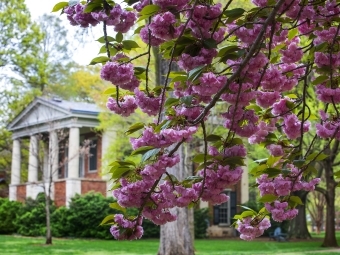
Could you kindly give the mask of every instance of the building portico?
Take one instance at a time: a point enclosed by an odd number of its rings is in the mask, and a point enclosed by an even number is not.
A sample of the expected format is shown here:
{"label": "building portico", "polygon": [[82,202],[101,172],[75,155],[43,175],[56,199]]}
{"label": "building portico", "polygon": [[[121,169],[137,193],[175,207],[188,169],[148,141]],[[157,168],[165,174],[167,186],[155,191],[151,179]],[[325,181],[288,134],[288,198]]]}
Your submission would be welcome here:
{"label": "building portico", "polygon": [[[44,191],[44,188],[51,191],[50,195],[57,205],[67,205],[71,198],[76,194],[82,194],[85,190],[89,191],[84,183],[91,183],[93,188],[106,195],[106,182],[102,177],[101,173],[102,151],[102,134],[94,132],[94,128],[99,124],[98,118],[99,110],[94,104],[71,102],[55,99],[36,98],[33,102],[26,107],[7,127],[12,133],[13,143],[12,158],[11,181],[9,188],[9,199],[22,201],[26,198],[30,197],[35,198],[37,194]],[[21,166],[26,164],[21,161],[22,145],[24,140],[29,140],[29,155],[27,164],[27,182],[23,183],[21,179]]]}

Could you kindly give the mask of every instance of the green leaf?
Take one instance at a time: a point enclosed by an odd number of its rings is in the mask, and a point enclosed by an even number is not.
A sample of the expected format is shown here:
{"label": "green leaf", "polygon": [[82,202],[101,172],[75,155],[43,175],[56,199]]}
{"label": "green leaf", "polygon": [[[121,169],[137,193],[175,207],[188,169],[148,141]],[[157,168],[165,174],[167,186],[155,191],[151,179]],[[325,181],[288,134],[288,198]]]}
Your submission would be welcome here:
{"label": "green leaf", "polygon": [[233,219],[242,220],[244,218],[240,215],[235,215],[233,218]]}
{"label": "green leaf", "polygon": [[131,6],[132,5],[135,3],[139,2],[139,0],[124,0],[124,2],[125,2],[129,5]]}
{"label": "green leaf", "polygon": [[164,181],[168,180],[173,183],[178,183],[179,182],[176,176],[175,176],[171,174],[167,174],[165,178],[162,180],[166,180]]}
{"label": "green leaf", "polygon": [[123,42],[122,40],[123,47],[126,49],[130,50],[134,48],[140,48],[140,47],[135,41],[129,40],[124,40]]}
{"label": "green leaf", "polygon": [[160,8],[158,5],[148,5],[144,7],[139,13],[140,16],[137,22],[148,18],[156,13],[157,13]]}
{"label": "green leaf", "polygon": [[267,165],[263,164],[260,165],[255,167],[249,172],[249,173],[253,175],[255,177],[259,176],[264,173],[265,169],[267,169]]}
{"label": "green leaf", "polygon": [[227,46],[220,48],[218,53],[217,57],[222,57],[227,54],[238,51],[239,49],[239,47],[235,45],[230,45],[232,46]]}
{"label": "green leaf", "polygon": [[260,209],[259,214],[266,215],[270,214],[266,208],[264,207]]}
{"label": "green leaf", "polygon": [[110,60],[109,58],[104,56],[99,56],[101,57],[97,57],[93,59],[92,59],[89,65],[93,65],[99,63],[104,63],[105,61],[105,63]]}
{"label": "green leaf", "polygon": [[[201,163],[204,162],[205,154],[198,154],[193,158],[193,162],[197,163]],[[206,160],[209,161],[207,160],[212,159],[215,158],[211,155],[206,155]]]}
{"label": "green leaf", "polygon": [[116,88],[110,88],[106,89],[103,93],[103,94],[108,95],[115,95],[116,93]]}
{"label": "green leaf", "polygon": [[228,10],[224,11],[224,15],[227,17],[229,17],[235,19],[236,19],[242,16],[245,11],[244,9],[240,8],[234,8],[236,9]]}
{"label": "green leaf", "polygon": [[148,151],[144,154],[143,155],[141,161],[142,162],[144,162],[151,158],[159,153],[161,149],[159,148],[155,148],[157,149],[153,149]]}
{"label": "green leaf", "polygon": [[110,203],[109,206],[110,208],[121,211],[124,213],[126,213],[126,208],[125,208],[121,206],[116,202],[112,203]]}
{"label": "green leaf", "polygon": [[217,42],[212,38],[207,38],[209,39],[205,39],[204,38],[203,43],[204,48],[211,49],[217,48]]}
{"label": "green leaf", "polygon": [[263,171],[264,174],[268,174],[268,177],[273,178],[271,177],[275,177],[281,173],[281,170],[280,169],[272,168],[267,168],[264,170]]}
{"label": "green leaf", "polygon": [[288,39],[291,40],[298,34],[298,29],[296,28],[292,29],[288,32]]}
{"label": "green leaf", "polygon": [[187,79],[186,75],[181,75],[183,76],[179,76],[175,77],[172,79],[171,80],[172,83],[180,81],[182,82],[183,80],[183,82],[187,80]]}
{"label": "green leaf", "polygon": [[176,98],[168,98],[165,103],[164,105],[165,107],[169,107],[179,104],[180,99]]}
{"label": "green leaf", "polygon": [[120,32],[119,31],[116,35],[116,41],[119,43],[121,43],[123,39],[123,34]]}
{"label": "green leaf", "polygon": [[193,98],[193,96],[185,96],[180,98],[180,102],[186,105],[187,106],[191,106]]}
{"label": "green leaf", "polygon": [[114,215],[109,215],[105,217],[100,224],[100,225],[113,224],[114,222]]}
{"label": "green leaf", "polygon": [[271,167],[276,163],[282,158],[282,156],[274,157],[275,156],[270,156],[267,161],[267,166]]}
{"label": "green leaf", "polygon": [[188,80],[193,82],[198,79],[201,74],[202,74],[203,70],[206,66],[207,65],[201,65],[203,66],[199,66],[189,71],[188,76]]}
{"label": "green leaf", "polygon": [[137,66],[138,67],[134,67],[134,73],[135,75],[139,75],[145,72],[146,70],[146,68]]}
{"label": "green leaf", "polygon": [[301,197],[295,196],[290,196],[289,201],[291,201],[297,204],[298,205],[303,205],[303,203],[301,199],[299,198]]}
{"label": "green leaf", "polygon": [[338,178],[340,177],[340,171],[338,171],[334,173],[334,176]]}
{"label": "green leaf", "polygon": [[[99,39],[95,40],[101,43],[105,43],[105,36],[101,36],[103,37],[97,38]],[[107,36],[107,41],[110,42],[115,41],[115,38],[111,37],[112,36]]]}
{"label": "green leaf", "polygon": [[293,160],[294,167],[295,166],[299,168],[303,166],[306,162],[306,160],[302,159],[298,159],[300,160]]}
{"label": "green leaf", "polygon": [[315,160],[317,161],[321,161],[327,158],[328,156],[329,158],[329,155],[322,153],[318,156],[317,156]]}
{"label": "green leaf", "polygon": [[249,207],[241,205],[236,205],[246,210],[251,211],[256,214],[256,213],[257,212]]}
{"label": "green leaf", "polygon": [[89,2],[86,6],[83,12],[84,13],[91,13],[92,11],[99,10],[103,8],[102,6],[102,2],[101,1],[97,2],[99,1],[95,2]]}
{"label": "green leaf", "polygon": [[68,2],[60,2],[58,3],[53,7],[52,12],[56,12],[62,9],[67,6],[68,6]]}
{"label": "green leaf", "polygon": [[223,139],[223,137],[218,135],[212,134],[211,134],[207,136],[206,139],[208,142],[214,142],[219,141]]}
{"label": "green leaf", "polygon": [[125,161],[116,161],[114,162],[121,166],[132,166],[136,167],[136,164],[132,161],[127,160]]}
{"label": "green leaf", "polygon": [[322,76],[318,76],[312,83],[313,85],[317,85],[320,84],[329,79],[329,76],[321,75]]}
{"label": "green leaf", "polygon": [[141,122],[137,122],[139,123],[136,123],[129,127],[129,129],[124,133],[127,135],[129,135],[143,128],[144,128],[144,126],[145,124]]}
{"label": "green leaf", "polygon": [[131,153],[131,156],[141,154],[143,154],[148,151],[154,149],[154,147],[152,146],[143,146],[135,150]]}
{"label": "green leaf", "polygon": [[270,203],[276,200],[277,200],[277,196],[271,194],[267,194],[263,196],[259,199],[259,202],[268,203]]}
{"label": "green leaf", "polygon": [[122,177],[123,175],[125,176],[128,172],[132,171],[132,168],[124,166],[114,166],[116,167],[112,167],[110,170],[111,175],[111,179],[118,179]]}
{"label": "green leaf", "polygon": [[245,211],[241,213],[241,217],[244,218],[251,216],[253,216],[257,214],[253,211]]}

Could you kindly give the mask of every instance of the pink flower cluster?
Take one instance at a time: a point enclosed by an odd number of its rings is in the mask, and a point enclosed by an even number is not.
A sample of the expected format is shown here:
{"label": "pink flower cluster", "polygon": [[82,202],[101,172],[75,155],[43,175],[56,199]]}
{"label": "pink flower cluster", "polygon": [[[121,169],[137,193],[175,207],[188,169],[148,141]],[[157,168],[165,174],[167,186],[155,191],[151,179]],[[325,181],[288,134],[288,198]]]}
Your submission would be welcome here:
{"label": "pink flower cluster", "polygon": [[237,221],[237,227],[236,229],[241,233],[240,238],[247,241],[252,240],[259,236],[263,235],[264,231],[270,227],[271,226],[270,221],[267,217],[263,218],[264,219],[258,218],[261,216],[257,216],[253,218],[251,217],[247,217]]}
{"label": "pink flower cluster", "polygon": [[78,4],[64,8],[64,13],[68,14],[67,15],[67,18],[70,22],[71,25],[76,26],[78,25],[82,27],[88,27],[89,25],[96,26],[99,22],[99,21],[93,18],[91,14],[92,13],[85,13],[83,12],[86,6],[79,3]]}
{"label": "pink flower cluster", "polygon": [[130,63],[125,64],[121,64],[117,62],[108,62],[102,67],[100,75],[102,79],[109,81],[115,85],[119,85],[118,86],[126,84],[132,81],[132,80],[134,76],[134,72],[133,65]]}
{"label": "pink flower cluster", "polygon": [[122,100],[121,98],[118,103],[118,105],[116,100],[110,97],[108,100],[106,105],[109,110],[115,112],[115,113],[120,115],[126,117],[132,114],[137,109],[137,105],[134,97],[132,96],[126,95],[128,96],[124,96]]}
{"label": "pink flower cluster", "polygon": [[171,145],[179,142],[183,140],[190,140],[193,134],[196,133],[197,129],[196,127],[182,127],[184,128],[177,127],[169,128],[161,130],[159,133],[155,133],[152,127],[147,127],[143,132],[142,136],[139,138],[130,138],[130,142],[134,150],[140,147],[145,146],[153,146],[159,148],[167,147]]}
{"label": "pink flower cluster", "polygon": [[124,218],[125,217],[121,214],[116,214],[114,217],[115,225],[112,225],[110,229],[111,234],[118,240],[129,240],[140,239],[142,236],[144,232],[142,226],[141,227],[142,222],[142,218],[136,219],[132,221]]}
{"label": "pink flower cluster", "polygon": [[148,96],[137,88],[134,91],[137,105],[142,111],[146,113],[150,116],[153,116],[158,114],[161,103],[161,98],[160,96],[156,97],[152,96],[153,95]]}
{"label": "pink flower cluster", "polygon": [[320,182],[320,178],[315,178],[308,182],[301,180],[302,176],[301,171],[297,168],[292,165],[288,165],[288,169],[290,170],[290,174],[286,176],[280,174],[276,177],[272,178],[268,177],[268,174],[264,174],[260,176],[260,177],[256,179],[261,196],[265,195],[270,194],[277,196],[285,196],[289,195],[292,191],[296,191],[300,190],[311,191],[315,189],[315,185]]}
{"label": "pink flower cluster", "polygon": [[298,210],[294,208],[289,209],[288,207],[288,203],[286,202],[275,201],[272,203],[265,203],[265,208],[266,208],[268,212],[270,212],[274,221],[281,222],[285,220],[290,220],[294,218],[295,218],[298,213]]}

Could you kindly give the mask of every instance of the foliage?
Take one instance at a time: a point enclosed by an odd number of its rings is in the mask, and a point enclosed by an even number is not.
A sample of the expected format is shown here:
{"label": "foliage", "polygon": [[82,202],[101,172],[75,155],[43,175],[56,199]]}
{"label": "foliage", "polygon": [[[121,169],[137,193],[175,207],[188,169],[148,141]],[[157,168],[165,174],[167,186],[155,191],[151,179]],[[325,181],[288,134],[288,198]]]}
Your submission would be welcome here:
{"label": "foliage", "polygon": [[199,238],[198,239],[202,238],[206,238],[206,235],[207,229],[209,225],[209,221],[208,208],[203,208],[201,209],[194,209],[194,224],[195,238]]}
{"label": "foliage", "polygon": [[[18,229],[17,233],[26,236],[41,236],[45,235],[46,231],[46,222],[45,199],[45,193],[39,193],[36,199],[28,198],[25,201],[25,202],[18,212],[17,217],[14,222]],[[53,205],[53,201],[51,201],[50,211],[52,212],[57,208]]]}
{"label": "foliage", "polygon": [[17,227],[14,223],[16,219],[18,211],[19,211],[21,207],[21,203],[19,202],[13,201],[9,201],[9,199],[7,198],[0,198],[0,220],[1,218],[0,225],[0,234],[11,234],[16,232],[17,231]]}
{"label": "foliage", "polygon": [[[284,0],[252,1],[255,8],[241,8],[232,0],[222,4],[175,0],[170,3],[161,1],[127,1],[127,9],[112,1],[95,0],[87,3],[83,2],[58,3],[53,10],[65,13],[71,24],[83,27],[95,26],[102,22],[104,36],[97,40],[103,44],[99,56],[92,59],[91,64],[102,64],[101,78],[112,83],[113,87],[106,90],[108,96],[107,109],[126,118],[138,108],[150,116],[155,116],[155,120],[132,124],[125,134],[131,136],[130,141],[133,149],[131,156],[137,155],[135,160],[120,158],[110,164],[110,175],[115,184],[113,193],[118,201],[117,206],[121,213],[107,216],[102,224],[111,224],[111,231],[116,239],[138,239],[143,235],[142,222],[143,216],[160,225],[176,219],[170,208],[190,206],[202,199],[218,205],[228,200],[223,189],[240,181],[247,153],[245,143],[258,144],[268,151],[269,156],[261,160],[250,172],[256,179],[263,207],[258,210],[248,209],[237,216],[235,225],[242,239],[251,240],[260,235],[270,227],[269,215],[277,222],[293,219],[298,213],[297,207],[304,205],[297,193],[312,191],[320,181],[315,168],[315,162],[327,163],[326,176],[328,195],[327,230],[332,231],[332,241],[326,244],[336,246],[334,227],[331,223],[334,210],[334,188],[338,184],[333,177],[333,166],[340,139],[340,93],[338,85],[340,49],[336,46],[340,30],[339,19],[340,9],[336,1],[315,1]],[[179,180],[167,170],[183,163],[177,153],[182,143],[189,143],[195,134],[199,134],[203,141],[203,147],[192,160],[198,165],[194,175]],[[161,85],[149,77],[150,70],[151,48],[158,46],[159,54],[163,59],[164,78]],[[145,20],[149,21],[134,31],[145,43],[141,45],[127,37],[134,24]],[[206,128],[207,123],[213,120],[212,111],[220,117],[214,124],[224,129],[215,128],[216,132]],[[126,208],[135,207],[139,209],[138,215],[129,215]],[[147,55],[147,61],[141,66],[136,66],[136,60]],[[108,33],[107,27],[112,25],[116,34]],[[143,48],[145,52],[136,54],[135,48]],[[313,137],[306,146],[304,137]],[[318,140],[323,140],[325,145],[320,149]],[[315,98],[322,103],[311,106]],[[179,67],[174,72],[173,64]]]}
{"label": "foliage", "polygon": [[109,239],[110,237],[107,227],[98,226],[102,219],[106,214],[116,212],[116,211],[107,207],[107,204],[113,202],[113,198],[105,198],[99,193],[90,192],[82,196],[78,195],[72,198],[68,208],[61,207],[57,209],[55,213],[52,214],[52,230],[55,226],[59,235],[68,236],[74,237],[101,238]]}

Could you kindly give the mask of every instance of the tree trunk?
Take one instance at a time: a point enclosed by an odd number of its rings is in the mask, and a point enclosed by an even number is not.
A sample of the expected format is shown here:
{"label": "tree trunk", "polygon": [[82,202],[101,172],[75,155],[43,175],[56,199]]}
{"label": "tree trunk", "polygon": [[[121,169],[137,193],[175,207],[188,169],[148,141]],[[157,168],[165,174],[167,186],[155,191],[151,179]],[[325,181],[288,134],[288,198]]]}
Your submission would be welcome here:
{"label": "tree trunk", "polygon": [[46,244],[48,245],[52,244],[51,224],[50,219],[50,195],[45,193],[45,202],[46,220]]}
{"label": "tree trunk", "polygon": [[336,183],[333,176],[333,171],[332,162],[331,158],[328,158],[324,160],[324,164],[326,183],[326,203],[327,201],[326,210],[325,235],[324,240],[322,246],[325,247],[338,247],[338,244],[336,239],[335,224],[335,193]]}
{"label": "tree trunk", "polygon": [[[161,226],[160,239],[160,243],[158,255],[193,255],[194,253],[193,237],[192,233],[194,232],[193,227],[193,209],[183,208],[176,208],[171,212],[177,215],[177,221],[165,224],[166,225]],[[185,150],[189,150],[188,145],[182,145],[178,151],[181,160],[179,164],[171,169],[168,170],[169,173],[175,175],[179,180],[183,180],[186,176],[192,175],[192,165],[188,159],[189,152]],[[153,52],[155,56],[155,67],[156,73],[155,73],[157,85],[165,85],[165,77],[168,72],[169,65],[169,61],[162,59],[160,54],[158,54],[158,48],[153,47]],[[170,69],[175,70],[178,68],[174,66]]]}
{"label": "tree trunk", "polygon": [[290,237],[293,237],[301,239],[308,239],[312,238],[309,232],[307,227],[306,212],[306,206],[308,192],[304,191],[297,191],[293,193],[295,194],[293,195],[300,197],[301,201],[302,201],[303,205],[298,205],[296,208],[299,212],[297,216],[291,221],[290,225],[290,229],[289,233]]}
{"label": "tree trunk", "polygon": [[[192,233],[192,228],[189,223],[193,217],[193,210],[186,208],[174,208],[171,212],[177,215],[177,221],[168,223],[162,226],[161,227],[160,240],[160,244],[159,248],[158,255],[194,255],[193,238]],[[180,181],[184,178],[189,175],[191,168],[186,165],[185,146],[182,145],[179,150],[181,161],[178,165],[168,170],[169,173],[175,175]]]}

